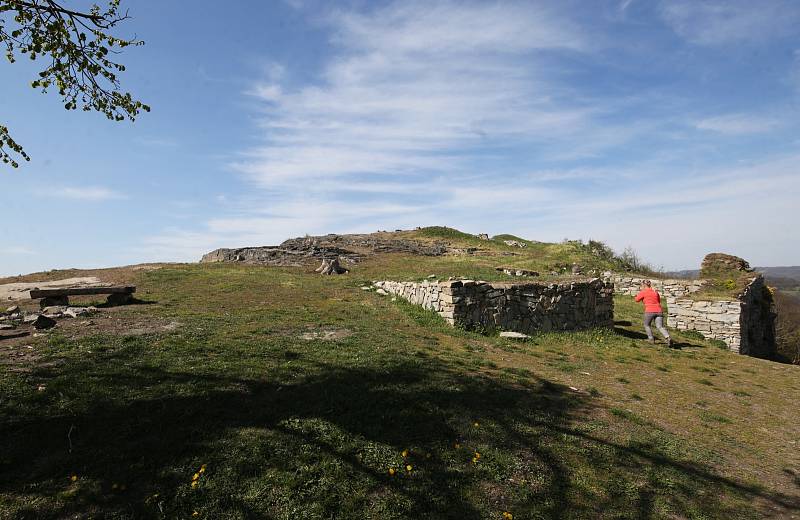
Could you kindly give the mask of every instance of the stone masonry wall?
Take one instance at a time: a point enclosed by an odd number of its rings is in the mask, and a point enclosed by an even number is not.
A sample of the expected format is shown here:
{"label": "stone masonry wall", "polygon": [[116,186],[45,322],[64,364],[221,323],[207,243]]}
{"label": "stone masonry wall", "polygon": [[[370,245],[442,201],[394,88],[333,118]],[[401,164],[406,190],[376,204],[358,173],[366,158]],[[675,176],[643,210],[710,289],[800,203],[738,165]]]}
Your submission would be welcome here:
{"label": "stone masonry wall", "polygon": [[[733,352],[760,357],[768,357],[775,351],[774,330],[774,315],[771,309],[771,304],[764,292],[765,288],[763,278],[759,275],[752,280],[738,299],[722,300],[704,300],[686,297],[697,292],[709,282],[704,280],[650,279],[652,286],[663,296],[667,306],[667,325],[680,330],[695,330],[708,339],[722,340]],[[608,282],[613,282],[617,294],[635,295],[640,290],[640,285],[644,278],[633,277],[614,273],[606,273],[605,277]]]}
{"label": "stone masonry wall", "polygon": [[378,288],[436,312],[452,325],[458,325],[470,329],[498,329],[529,334],[535,331],[574,330],[600,326],[613,327],[613,285],[597,278],[593,280],[556,284],[530,283],[518,284],[479,282],[468,280],[441,282],[405,282],[381,281],[374,284]]}
{"label": "stone masonry wall", "polygon": [[740,324],[741,314],[741,302],[729,300],[693,300],[684,298],[668,304],[668,325],[681,330],[695,330],[708,339],[722,340],[733,352],[740,352],[741,342],[741,329]]}
{"label": "stone masonry wall", "polygon": [[776,352],[775,327],[776,316],[773,298],[766,285],[763,277],[759,275],[748,285],[740,297],[741,305],[741,315],[740,324],[741,336],[740,353],[752,356],[765,358],[773,356]]}
{"label": "stone masonry wall", "polygon": [[642,281],[649,279],[653,287],[664,297],[668,304],[673,303],[676,298],[680,298],[699,291],[707,282],[704,280],[660,279],[636,277],[628,275],[606,272],[603,278],[613,283],[617,294],[623,294],[634,295],[639,292]]}

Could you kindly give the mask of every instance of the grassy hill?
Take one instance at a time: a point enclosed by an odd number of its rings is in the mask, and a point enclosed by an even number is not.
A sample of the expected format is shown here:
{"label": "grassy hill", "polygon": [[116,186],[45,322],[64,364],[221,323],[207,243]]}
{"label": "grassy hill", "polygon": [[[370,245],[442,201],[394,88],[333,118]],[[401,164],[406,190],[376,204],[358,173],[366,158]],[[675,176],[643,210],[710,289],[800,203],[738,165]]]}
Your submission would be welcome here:
{"label": "grassy hill", "polygon": [[[560,518],[738,518],[787,517],[800,507],[797,400],[800,390],[800,368],[736,355],[690,334],[674,333],[682,349],[677,351],[647,344],[639,324],[641,310],[628,298],[618,297],[615,329],[545,334],[521,343],[449,328],[436,314],[359,289],[373,279],[422,278],[430,274],[488,278],[502,276],[493,269],[500,264],[541,270],[556,263],[608,262],[574,244],[531,244],[523,250],[493,240],[480,242],[481,253],[438,257],[387,255],[368,258],[343,277],[321,277],[308,268],[273,268],[225,264],[169,265],[90,272],[108,280],[136,283],[142,304],[104,309],[90,320],[66,320],[46,335],[0,342],[0,515],[5,518],[414,518]],[[419,240],[442,240],[449,231],[421,230]],[[27,278],[60,278],[78,274],[67,270]],[[472,237],[457,236],[447,239],[472,244]]]}

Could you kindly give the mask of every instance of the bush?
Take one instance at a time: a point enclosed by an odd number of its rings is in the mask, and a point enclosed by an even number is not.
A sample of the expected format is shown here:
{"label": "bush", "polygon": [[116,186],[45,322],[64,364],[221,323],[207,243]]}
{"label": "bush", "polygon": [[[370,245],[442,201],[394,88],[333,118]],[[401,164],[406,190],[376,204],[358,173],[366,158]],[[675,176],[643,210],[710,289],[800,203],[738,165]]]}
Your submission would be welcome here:
{"label": "bush", "polygon": [[588,242],[587,247],[591,254],[598,257],[603,260],[612,260],[615,254],[612,248],[603,242],[590,239]]}
{"label": "bush", "polygon": [[644,261],[632,247],[628,245],[620,255],[615,256],[615,261],[622,270],[634,272],[649,275],[657,275],[658,273],[652,265]]}

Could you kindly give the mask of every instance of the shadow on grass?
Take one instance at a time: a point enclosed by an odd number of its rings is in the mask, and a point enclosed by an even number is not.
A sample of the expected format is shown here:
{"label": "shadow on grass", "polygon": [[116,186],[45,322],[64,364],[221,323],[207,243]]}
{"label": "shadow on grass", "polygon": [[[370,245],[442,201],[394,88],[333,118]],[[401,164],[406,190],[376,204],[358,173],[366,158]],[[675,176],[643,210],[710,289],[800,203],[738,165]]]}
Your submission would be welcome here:
{"label": "shadow on grass", "polygon": [[100,308],[106,308],[127,306],[150,305],[157,304],[157,301],[149,300],[144,300],[133,297],[132,299],[128,301],[123,303],[111,302],[106,301],[102,303],[96,304],[95,307]]}
{"label": "shadow on grass", "polygon": [[640,340],[647,339],[647,335],[645,333],[639,332],[634,331],[619,327],[614,327],[614,331],[616,334],[627,338]]}
{"label": "shadow on grass", "polygon": [[[569,518],[672,516],[718,518],[741,517],[753,499],[760,498],[777,507],[798,507],[795,498],[774,494],[717,475],[711,468],[692,461],[690,450],[677,451],[660,430],[639,424],[630,427],[644,429],[636,442],[609,439],[584,425],[596,402],[557,383],[532,377],[527,385],[517,385],[456,371],[432,359],[383,367],[345,368],[307,364],[304,376],[287,383],[147,369],[125,372],[118,369],[129,360],[121,353],[96,362],[78,361],[56,368],[62,381],[89,381],[104,397],[91,397],[82,411],[40,416],[34,408],[1,417],[0,434],[6,447],[0,467],[0,493],[26,504],[15,511],[15,518],[61,518],[73,515],[126,518],[190,517],[193,510],[202,509],[206,518],[495,518],[502,510],[513,510],[516,517]],[[191,474],[203,462],[209,467],[197,490],[190,489]],[[66,477],[74,472],[90,485],[71,484]],[[478,449],[484,452],[479,465],[469,460]],[[157,389],[156,397],[137,397],[147,389]],[[408,447],[413,451],[405,460],[398,454]],[[57,374],[41,370],[35,377],[44,378]],[[399,475],[388,475],[389,464],[398,468]],[[125,482],[124,493],[110,486]]]}

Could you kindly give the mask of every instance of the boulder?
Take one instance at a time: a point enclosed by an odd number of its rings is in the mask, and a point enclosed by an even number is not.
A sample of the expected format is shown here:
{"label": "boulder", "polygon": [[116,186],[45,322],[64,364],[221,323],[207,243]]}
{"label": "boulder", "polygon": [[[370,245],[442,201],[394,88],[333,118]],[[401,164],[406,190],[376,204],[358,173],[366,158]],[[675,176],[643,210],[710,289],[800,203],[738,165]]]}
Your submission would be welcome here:
{"label": "boulder", "polygon": [[89,308],[77,307],[70,307],[65,310],[63,314],[66,316],[73,318],[82,317],[91,315],[91,311]]}
{"label": "boulder", "polygon": [[68,308],[64,306],[49,306],[42,309],[42,314],[50,316],[59,316],[63,314]]}
{"label": "boulder", "polygon": [[38,330],[43,330],[52,328],[56,326],[57,322],[53,319],[43,315],[38,315],[35,320],[31,323],[34,328]]}

